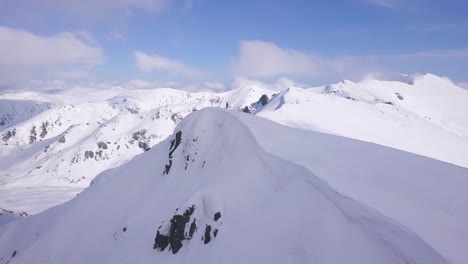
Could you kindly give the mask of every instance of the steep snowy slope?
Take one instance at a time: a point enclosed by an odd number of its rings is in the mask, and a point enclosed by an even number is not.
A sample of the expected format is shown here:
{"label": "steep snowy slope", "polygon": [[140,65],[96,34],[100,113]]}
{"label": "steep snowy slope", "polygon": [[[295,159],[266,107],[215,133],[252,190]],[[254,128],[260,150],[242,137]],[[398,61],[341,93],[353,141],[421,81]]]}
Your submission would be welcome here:
{"label": "steep snowy slope", "polygon": [[349,137],[379,144],[434,158],[468,168],[468,91],[462,89],[446,79],[428,74],[421,76],[413,76],[410,83],[369,80],[358,83],[344,81],[338,84],[309,89],[291,88],[277,96],[270,104],[257,114],[285,125]]}
{"label": "steep snowy slope", "polygon": [[463,187],[468,185],[467,170],[453,165],[377,145],[334,136],[285,127],[264,119],[234,111],[206,109],[191,114],[179,124],[170,138],[122,166],[107,171],[96,178],[91,186],[73,200],[26,219],[11,222],[0,227],[0,263],[252,263],[422,263],[466,263],[468,256],[465,249],[468,245],[468,215],[467,194]]}
{"label": "steep snowy slope", "polygon": [[[0,208],[20,213],[34,214],[54,205],[61,203],[73,197],[84,189],[96,175],[105,170],[121,165],[164,139],[171,134],[177,123],[188,114],[205,107],[228,107],[232,109],[241,109],[258,101],[262,94],[272,95],[272,91],[251,87],[247,87],[220,94],[208,93],[192,93],[171,89],[137,90],[113,89],[93,92],[87,89],[75,89],[51,93],[23,93],[3,95],[0,115],[11,117],[8,121],[6,128],[0,131]],[[42,104],[38,103],[32,104],[33,100],[43,100]],[[15,103],[2,104],[6,101]],[[47,109],[40,108],[47,105]]]}

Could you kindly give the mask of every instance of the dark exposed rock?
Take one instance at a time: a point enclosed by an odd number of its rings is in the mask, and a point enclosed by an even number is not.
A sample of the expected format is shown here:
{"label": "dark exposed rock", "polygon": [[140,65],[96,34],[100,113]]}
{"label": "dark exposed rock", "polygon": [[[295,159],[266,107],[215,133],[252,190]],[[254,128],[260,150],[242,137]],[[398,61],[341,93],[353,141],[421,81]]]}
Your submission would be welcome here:
{"label": "dark exposed rock", "polygon": [[98,142],[97,144],[100,149],[104,149],[104,150],[108,148],[107,144],[104,142]]}
{"label": "dark exposed rock", "polygon": [[140,148],[146,151],[150,149],[149,145],[148,144],[148,143],[141,141],[140,140],[138,144],[139,148]]}
{"label": "dark exposed rock", "polygon": [[127,227],[124,227],[123,230],[123,232],[126,232],[127,231]]}
{"label": "dark exposed rock", "polygon": [[96,161],[98,160],[102,160],[103,158],[103,150],[98,150],[100,151],[96,151],[94,157],[95,155],[95,159]]}
{"label": "dark exposed rock", "polygon": [[85,151],[85,158],[92,158],[90,159],[94,158],[94,152],[92,151]]}
{"label": "dark exposed rock", "polygon": [[166,176],[169,172],[172,165],[172,161],[171,159],[168,161],[169,163],[165,165],[165,169],[163,173],[163,175],[166,174]]}
{"label": "dark exposed rock", "polygon": [[[155,243],[153,249],[159,248],[162,252],[169,244],[170,246],[169,251],[170,249],[174,255],[179,251],[182,246],[182,241],[191,239],[190,235],[191,231],[189,231],[189,236],[185,237],[185,228],[187,223],[189,223],[191,216],[196,208],[193,206],[185,210],[184,214],[178,214],[174,215],[170,221],[171,225],[169,230],[169,234],[161,234],[158,229],[156,236]],[[193,228],[191,223],[190,230]],[[192,235],[193,235],[193,230]]]}
{"label": "dark exposed rock", "polygon": [[137,114],[141,111],[139,109],[127,108],[128,111],[132,114]]}
{"label": "dark exposed rock", "polygon": [[33,126],[30,132],[30,141],[29,143],[31,144],[35,142],[36,142],[37,133],[36,132],[36,128],[37,127]]}
{"label": "dark exposed rock", "polygon": [[218,212],[214,214],[214,221],[218,221],[221,217],[221,213],[219,212]]}
{"label": "dark exposed rock", "polygon": [[185,210],[183,215],[186,217],[190,217],[193,213],[195,211],[195,207],[193,204],[192,206]]}
{"label": "dark exposed rock", "polygon": [[215,229],[213,233],[214,237],[217,237],[218,231],[218,229]]}
{"label": "dark exposed rock", "polygon": [[145,139],[146,137],[146,135],[145,135],[147,131],[146,129],[142,129],[142,130],[134,132],[132,135],[132,139],[136,141],[137,141],[141,139]]}
{"label": "dark exposed rock", "polygon": [[184,234],[185,230],[185,225],[189,222],[189,218],[182,215],[174,215],[172,219],[170,220],[171,224],[170,231],[169,241],[173,254],[175,254],[179,251],[182,246],[182,241],[186,239]]}
{"label": "dark exposed rock", "polygon": [[172,140],[171,139],[171,143],[169,151],[169,160],[167,165],[165,165],[165,169],[163,173],[163,175],[166,174],[168,174],[172,165],[172,155],[177,148],[180,144],[182,139],[182,132],[180,131],[179,130],[176,134],[176,138]]}
{"label": "dark exposed rock", "polygon": [[245,113],[249,113],[250,115],[251,112],[249,108],[247,107],[249,106],[245,106],[243,110],[241,110]]}
{"label": "dark exposed rock", "polygon": [[20,215],[18,216],[25,217],[29,217],[29,214],[26,212],[22,212],[18,214]]}
{"label": "dark exposed rock", "polygon": [[60,143],[65,143],[66,141],[66,140],[65,136],[63,136],[57,141]]}
{"label": "dark exposed rock", "polygon": [[169,239],[167,236],[160,234],[160,233],[158,230],[155,239],[155,243],[153,247],[153,249],[159,248],[161,250],[159,251],[164,251],[169,244]]}
{"label": "dark exposed rock", "polygon": [[211,238],[211,226],[209,225],[207,225],[205,230],[204,239],[204,244],[208,244],[210,242]]}
{"label": "dark exposed rock", "polygon": [[399,100],[403,100],[405,98],[399,93],[395,93],[397,97]]}
{"label": "dark exposed rock", "polygon": [[47,135],[48,131],[47,130],[48,122],[43,122],[41,128],[42,129],[40,135],[41,138],[43,138]]}
{"label": "dark exposed rock", "polygon": [[180,145],[181,141],[182,132],[180,131],[179,130],[176,134],[176,139],[171,141],[171,145],[169,155],[170,158],[172,158],[172,155],[175,150],[176,150],[179,145]]}
{"label": "dark exposed rock", "polygon": [[189,233],[189,239],[191,239],[192,238],[194,233],[196,230],[196,219],[194,219],[190,226]]}
{"label": "dark exposed rock", "polygon": [[260,97],[259,101],[263,107],[264,106],[269,102],[269,99],[267,95],[265,94],[264,94]]}
{"label": "dark exposed rock", "polygon": [[11,137],[15,136],[14,135],[12,131],[7,131],[3,136],[3,138],[2,136],[3,141],[8,141]]}
{"label": "dark exposed rock", "polygon": [[12,258],[16,256],[17,252],[16,250],[15,250],[12,255]]}
{"label": "dark exposed rock", "polygon": [[176,124],[178,124],[183,118],[181,115],[177,114],[173,114],[171,117],[171,120]]}

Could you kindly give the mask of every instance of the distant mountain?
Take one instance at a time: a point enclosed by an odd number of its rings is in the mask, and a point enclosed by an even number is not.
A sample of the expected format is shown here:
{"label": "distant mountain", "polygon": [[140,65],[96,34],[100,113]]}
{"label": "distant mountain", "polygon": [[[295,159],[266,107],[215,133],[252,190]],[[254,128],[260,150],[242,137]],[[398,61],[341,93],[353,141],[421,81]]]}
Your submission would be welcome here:
{"label": "distant mountain", "polygon": [[437,159],[464,167],[468,167],[468,91],[457,86],[449,80],[429,74],[407,77],[408,83],[403,82],[368,80],[358,83],[346,81],[331,85],[309,89],[291,88],[283,92],[272,101],[258,115],[288,126],[338,135],[375,143]]}
{"label": "distant mountain", "polygon": [[340,263],[408,263],[417,264],[450,263],[468,263],[468,206],[467,202],[468,169],[402,151],[352,139],[283,126],[271,121],[238,111],[215,109],[204,109],[192,113],[181,121],[167,139],[121,166],[104,172],[92,181],[91,186],[72,200],[26,219],[14,220],[0,227],[0,263],[69,263]]}

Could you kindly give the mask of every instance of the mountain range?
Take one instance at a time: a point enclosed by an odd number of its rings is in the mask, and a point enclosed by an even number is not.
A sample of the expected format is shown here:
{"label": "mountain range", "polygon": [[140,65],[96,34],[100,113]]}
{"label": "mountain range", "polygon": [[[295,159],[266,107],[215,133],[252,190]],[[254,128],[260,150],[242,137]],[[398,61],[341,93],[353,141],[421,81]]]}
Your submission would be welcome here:
{"label": "mountain range", "polygon": [[137,262],[196,263],[468,263],[468,209],[466,189],[468,185],[468,92],[447,79],[427,74],[407,77],[404,81],[366,80],[358,83],[343,81],[337,84],[308,88],[291,86],[281,91],[250,85],[225,92],[189,92],[166,88],[139,90],[118,87],[102,90],[80,88],[48,92],[19,92],[0,95],[0,206],[4,212],[0,217],[0,263],[133,263]]}

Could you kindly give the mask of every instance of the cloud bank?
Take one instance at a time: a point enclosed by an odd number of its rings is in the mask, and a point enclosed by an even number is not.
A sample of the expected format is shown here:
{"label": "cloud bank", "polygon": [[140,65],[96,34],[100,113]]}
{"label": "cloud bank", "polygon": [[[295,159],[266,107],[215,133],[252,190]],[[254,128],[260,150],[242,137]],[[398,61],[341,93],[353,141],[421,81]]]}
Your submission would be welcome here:
{"label": "cloud bank", "polygon": [[102,58],[102,51],[100,47],[90,41],[89,34],[80,33],[63,32],[53,36],[39,36],[29,32],[0,26],[0,67],[17,66],[43,66],[66,65],[73,64],[77,65],[82,64],[93,65],[101,62]]}
{"label": "cloud bank", "polygon": [[161,71],[184,77],[199,78],[203,77],[204,74],[200,71],[184,64],[184,63],[155,54],[150,55],[140,51],[134,51],[133,55],[135,60],[136,66],[138,69],[144,72]]}
{"label": "cloud bank", "polygon": [[318,77],[335,77],[339,76],[342,78],[361,78],[366,75],[369,71],[378,69],[378,65],[374,63],[373,58],[352,56],[344,56],[332,58],[323,57],[318,55],[280,47],[270,42],[255,40],[251,41],[244,41],[240,42],[239,51],[239,56],[233,60],[232,67],[233,73],[238,76],[261,78],[266,78],[284,75]]}
{"label": "cloud bank", "polygon": [[27,31],[0,26],[0,86],[5,87],[14,86],[26,80],[59,78],[62,79],[87,79],[91,78],[90,72],[94,66],[103,62],[103,51],[99,45],[88,32],[83,31],[75,32],[63,32],[49,36],[42,36]]}

